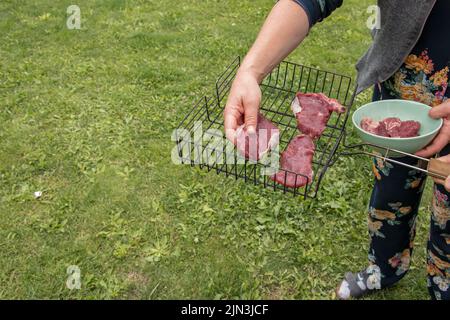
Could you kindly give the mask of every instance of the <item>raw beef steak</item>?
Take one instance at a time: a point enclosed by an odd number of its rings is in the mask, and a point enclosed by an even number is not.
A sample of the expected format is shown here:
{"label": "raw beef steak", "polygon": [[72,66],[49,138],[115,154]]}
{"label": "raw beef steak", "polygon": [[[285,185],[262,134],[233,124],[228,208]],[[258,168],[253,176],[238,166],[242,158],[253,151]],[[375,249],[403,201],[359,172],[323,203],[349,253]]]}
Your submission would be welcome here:
{"label": "raw beef steak", "polygon": [[[302,135],[298,135],[290,142],[286,149],[281,155],[280,165],[281,169],[288,170],[286,171],[281,170],[270,178],[278,183],[291,188],[296,188],[304,186],[308,183],[311,183],[313,174],[312,165],[313,156],[315,151],[314,142],[310,136]],[[306,179],[307,176],[309,180]]]}
{"label": "raw beef steak", "polygon": [[237,129],[237,137],[236,141],[237,147],[241,155],[250,160],[257,161],[261,159],[267,151],[276,147],[279,141],[279,129],[269,120],[259,113],[258,118],[258,122],[256,130],[256,135],[250,136],[247,132],[245,125],[243,125]]}
{"label": "raw beef steak", "polygon": [[303,133],[310,136],[314,139],[319,137],[323,132],[330,117],[332,112],[343,113],[346,109],[337,100],[329,98],[321,93],[310,93],[306,94],[298,93],[292,103],[291,108],[296,116],[298,129]]}
{"label": "raw beef steak", "polygon": [[420,128],[421,126],[419,122],[411,120],[406,121],[402,121],[398,118],[394,117],[390,117],[385,119],[381,121],[376,121],[370,118],[363,118],[360,124],[362,129],[370,133],[380,136],[387,137],[400,138],[415,137],[419,135]]}

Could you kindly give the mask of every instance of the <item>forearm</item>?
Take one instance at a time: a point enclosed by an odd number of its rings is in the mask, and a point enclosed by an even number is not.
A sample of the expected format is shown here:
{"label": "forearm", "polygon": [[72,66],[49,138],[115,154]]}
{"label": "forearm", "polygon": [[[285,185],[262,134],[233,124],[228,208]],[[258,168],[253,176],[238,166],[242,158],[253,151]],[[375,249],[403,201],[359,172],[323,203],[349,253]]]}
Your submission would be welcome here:
{"label": "forearm", "polygon": [[303,8],[291,0],[281,0],[276,4],[267,18],[255,42],[242,63],[239,72],[249,72],[260,82],[277,65],[297,47],[306,36],[309,30],[309,23],[307,14]]}

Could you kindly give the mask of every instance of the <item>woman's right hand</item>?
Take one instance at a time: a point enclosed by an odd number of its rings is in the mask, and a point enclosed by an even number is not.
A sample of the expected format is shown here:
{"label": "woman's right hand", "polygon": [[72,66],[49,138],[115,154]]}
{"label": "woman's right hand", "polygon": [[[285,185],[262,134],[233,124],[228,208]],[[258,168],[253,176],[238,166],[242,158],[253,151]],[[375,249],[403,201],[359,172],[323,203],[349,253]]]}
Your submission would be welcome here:
{"label": "woman's right hand", "polygon": [[308,33],[310,25],[308,16],[304,8],[294,1],[286,0],[279,0],[275,5],[265,22],[259,34],[257,39],[243,61],[232,86],[224,112],[224,122],[226,137],[236,145],[236,131],[238,127],[244,123],[249,134],[256,133],[258,113],[261,101],[261,91],[259,85],[263,78],[299,45]]}
{"label": "woman's right hand", "polygon": [[226,137],[235,144],[236,142],[236,131],[238,127],[245,123],[248,133],[252,134],[256,133],[258,114],[261,101],[261,91],[257,77],[249,71],[241,70],[240,68],[232,85],[231,89],[224,112],[224,122]]}

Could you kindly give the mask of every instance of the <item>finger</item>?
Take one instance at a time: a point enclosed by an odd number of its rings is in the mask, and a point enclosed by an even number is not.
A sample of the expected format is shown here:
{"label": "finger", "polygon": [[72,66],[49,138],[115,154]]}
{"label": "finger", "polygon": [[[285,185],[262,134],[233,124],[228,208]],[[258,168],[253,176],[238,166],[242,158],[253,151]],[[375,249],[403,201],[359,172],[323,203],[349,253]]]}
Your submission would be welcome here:
{"label": "finger", "polygon": [[448,138],[444,135],[438,135],[429,146],[415,153],[417,156],[424,157],[430,157],[434,155],[440,151],[446,146],[448,142]]}
{"label": "finger", "polygon": [[443,185],[445,184],[445,181],[441,179],[437,178],[433,178],[433,180],[436,184]]}
{"label": "finger", "polygon": [[236,130],[238,126],[236,115],[236,110],[233,108],[225,108],[224,115],[224,124],[225,132],[227,139],[234,143],[235,143],[236,137]]}
{"label": "finger", "polygon": [[259,109],[260,99],[259,97],[255,96],[256,97],[251,97],[247,99],[244,101],[245,119],[245,123],[247,130],[249,134],[253,134],[256,133],[257,122]]}
{"label": "finger", "polygon": [[450,176],[446,178],[445,181],[441,179],[433,178],[433,179],[436,184],[443,185],[448,192],[450,192]]}
{"label": "finger", "polygon": [[[441,179],[434,178],[435,183],[439,184],[444,186],[446,190],[450,192],[450,176],[448,176],[445,180]],[[437,160],[448,163],[450,163],[450,155],[448,155],[441,157],[437,158]]]}
{"label": "finger", "polygon": [[450,116],[450,103],[446,102],[432,108],[429,112],[429,116],[434,119],[445,118],[449,116]]}
{"label": "finger", "polygon": [[450,175],[445,181],[445,182],[444,186],[447,191],[450,192]]}
{"label": "finger", "polygon": [[445,162],[450,163],[450,154],[448,155],[437,158],[437,160]]}
{"label": "finger", "polygon": [[226,136],[228,140],[235,144],[236,140],[236,131],[239,125],[238,120],[241,116],[242,112],[238,111],[244,109],[239,107],[243,104],[231,94],[227,101],[224,111],[224,128]]}

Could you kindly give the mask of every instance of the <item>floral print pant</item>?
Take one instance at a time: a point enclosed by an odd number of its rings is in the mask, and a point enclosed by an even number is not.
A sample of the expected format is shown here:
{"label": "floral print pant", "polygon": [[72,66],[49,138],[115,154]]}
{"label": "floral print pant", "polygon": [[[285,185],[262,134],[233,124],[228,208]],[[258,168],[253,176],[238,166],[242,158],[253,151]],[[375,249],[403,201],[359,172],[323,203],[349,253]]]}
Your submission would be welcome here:
{"label": "floral print pant", "polygon": [[[412,170],[403,166],[391,164],[375,158],[373,164],[373,169],[375,176],[375,182],[372,193],[369,206],[368,226],[371,239],[369,255],[371,278],[377,280],[373,285],[374,288],[382,288],[390,286],[403,278],[409,268],[414,243],[416,220],[421,198],[425,184],[425,175],[416,170]],[[427,255],[428,288],[432,299],[441,299],[450,300],[450,194],[440,185],[434,185],[434,190]],[[440,154],[444,155],[450,153],[450,144]],[[415,165],[411,158],[403,158],[402,161]]]}

